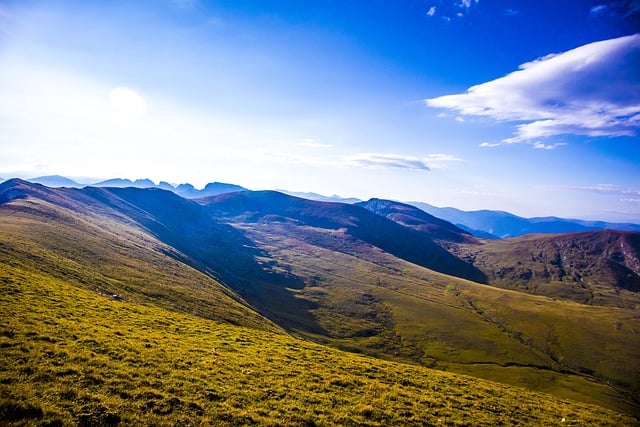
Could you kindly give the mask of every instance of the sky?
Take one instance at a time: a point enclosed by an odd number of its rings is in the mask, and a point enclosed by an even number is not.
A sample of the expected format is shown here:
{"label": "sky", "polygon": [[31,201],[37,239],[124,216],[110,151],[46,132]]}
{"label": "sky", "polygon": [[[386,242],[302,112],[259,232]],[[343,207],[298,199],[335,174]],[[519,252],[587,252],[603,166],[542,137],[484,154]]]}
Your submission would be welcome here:
{"label": "sky", "polygon": [[86,183],[114,177],[203,185],[213,181],[233,183],[255,190],[280,189],[366,199],[373,197],[450,206],[465,210],[491,209],[508,211],[525,217],[554,216],[640,223],[640,0],[536,0],[338,0],[152,0],[126,1],[0,0],[0,178],[63,175]]}

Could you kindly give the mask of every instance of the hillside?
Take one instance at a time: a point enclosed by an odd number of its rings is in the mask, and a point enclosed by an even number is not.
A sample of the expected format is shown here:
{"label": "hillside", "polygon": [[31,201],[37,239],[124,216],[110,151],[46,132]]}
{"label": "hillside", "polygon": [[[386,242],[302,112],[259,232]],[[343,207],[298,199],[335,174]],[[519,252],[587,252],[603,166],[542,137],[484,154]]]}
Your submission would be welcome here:
{"label": "hillside", "polygon": [[[222,219],[234,218],[246,222],[288,222],[325,230],[332,230],[354,238],[356,247],[361,243],[379,248],[397,257],[439,272],[480,282],[485,280],[484,275],[479,271],[442,248],[425,234],[399,224],[360,206],[341,203],[313,201],[270,191],[229,193],[214,197],[197,200],[207,206],[212,215]],[[350,252],[342,239],[336,239],[336,244],[324,243],[334,250]],[[355,248],[356,252],[361,249]]]}
{"label": "hillside", "polygon": [[[51,189],[35,184],[15,180],[0,184],[0,215],[2,230],[0,244],[0,262],[28,271],[39,271],[49,276],[102,295],[116,295],[122,299],[140,303],[150,303],[166,309],[198,314],[203,317],[259,328],[277,330],[276,326],[257,314],[233,292],[208,275],[193,268],[183,261],[186,257],[175,248],[164,243],[143,227],[141,217],[149,215],[103,189]],[[161,192],[181,202],[190,203],[170,193]],[[149,224],[158,219],[148,219]]]}
{"label": "hillside", "polygon": [[571,234],[551,235],[531,235],[508,239],[487,241],[480,245],[461,245],[454,252],[475,265],[487,274],[490,284],[554,297],[567,298],[577,301],[591,304],[636,307],[640,307],[640,233],[606,230]]}
{"label": "hillside", "polygon": [[458,227],[447,221],[435,217],[411,205],[401,203],[387,200],[375,199],[371,199],[366,202],[355,203],[360,206],[377,214],[388,218],[400,224],[424,233],[428,237],[436,241],[443,246],[448,246],[451,242],[460,243],[476,243],[477,241],[470,233]]}
{"label": "hillside", "polygon": [[[47,318],[74,319],[69,328],[90,314],[70,314],[69,295],[85,295],[93,308],[98,304],[121,308],[132,317],[115,341],[129,333],[142,338],[141,321],[125,307],[152,315],[198,323],[198,331],[210,322],[239,325],[245,334],[284,333],[353,352],[414,365],[378,364],[428,375],[428,366],[552,394],[557,398],[594,404],[630,414],[640,414],[637,404],[639,369],[634,362],[640,355],[640,319],[636,310],[589,306],[491,287],[437,272],[422,265],[454,257],[416,231],[354,205],[312,202],[273,192],[242,192],[193,201],[159,189],[112,188],[52,189],[15,180],[0,185],[0,261],[7,293],[20,308],[6,308],[16,315],[42,297],[42,308],[59,314],[41,314],[43,324]],[[192,401],[202,408],[217,406],[177,392],[174,384],[150,401],[179,414]],[[89,350],[110,358],[114,371],[133,369],[119,364],[136,360],[134,354],[144,354],[153,359],[159,354],[132,344],[119,353],[111,346]],[[15,350],[31,330],[30,322],[13,324],[6,336],[12,343],[2,348]],[[24,383],[35,389],[25,392],[33,403],[45,398],[37,392],[40,370],[5,384]],[[99,394],[112,396],[100,408],[130,407],[108,392],[119,388],[103,377]],[[152,347],[171,355],[174,366],[182,366],[191,357],[167,347],[156,337]],[[41,294],[16,292],[14,287],[27,285],[55,289]],[[172,325],[157,332],[191,346]],[[382,419],[369,424],[412,423],[413,417]],[[58,341],[73,349],[65,334],[44,351],[59,351]],[[87,328],[98,336],[85,339],[100,342],[108,326],[101,328]],[[195,340],[210,340],[218,351],[224,344],[214,338],[188,335]],[[274,415],[257,408],[250,417],[265,420]],[[50,403],[56,412],[84,411],[69,402],[64,410]],[[268,335],[277,346],[294,339]],[[198,380],[190,367],[181,383]],[[335,366],[346,366],[354,355],[344,355],[343,363],[334,359]],[[432,419],[420,411],[416,424]],[[282,354],[279,350],[261,347],[266,354]],[[76,360],[75,372],[82,372],[82,362]],[[42,329],[57,337],[54,326]],[[33,347],[35,361],[43,347]],[[161,366],[167,376],[173,371],[166,365]],[[275,363],[273,373],[286,369]],[[264,367],[244,367],[256,373]],[[308,365],[323,373],[320,366]]]}
{"label": "hillside", "polygon": [[608,410],[464,376],[349,354],[287,336],[213,321],[132,301],[117,301],[39,272],[1,262],[0,279],[4,296],[0,301],[0,311],[9,315],[0,317],[0,420],[6,426],[39,425],[123,426],[132,425],[207,425],[228,426],[243,425],[290,426],[313,425],[412,426],[444,424],[450,425],[549,424],[567,423],[581,425],[633,425],[634,419]]}
{"label": "hillside", "polygon": [[[350,230],[360,223],[356,219],[361,212],[353,206],[304,201],[271,192],[233,193],[199,202],[208,204],[213,214],[237,228],[265,254],[264,262],[299,279],[299,284],[288,289],[296,304],[274,304],[271,308],[277,319],[295,319],[296,323],[277,322],[298,335],[345,349],[398,360],[406,360],[432,367],[466,373],[556,393],[561,396],[581,399],[636,411],[633,399],[624,394],[638,392],[637,373],[627,361],[639,356],[640,341],[633,331],[640,326],[640,319],[635,311],[593,307],[500,290],[438,273],[402,259],[379,246],[359,240]],[[264,304],[272,299],[270,293],[252,295],[251,300]],[[616,385],[617,390],[600,388],[594,380]],[[593,350],[594,342],[608,342],[609,346]],[[412,235],[423,240],[424,234],[412,234],[405,238],[389,237],[403,242]],[[290,312],[305,306],[305,315]]]}

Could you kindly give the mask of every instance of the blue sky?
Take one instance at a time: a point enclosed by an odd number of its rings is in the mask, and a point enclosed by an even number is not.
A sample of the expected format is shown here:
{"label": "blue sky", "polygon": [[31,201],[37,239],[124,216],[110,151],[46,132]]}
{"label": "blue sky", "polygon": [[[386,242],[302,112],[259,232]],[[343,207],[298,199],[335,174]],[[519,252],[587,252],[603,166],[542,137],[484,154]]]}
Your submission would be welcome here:
{"label": "blue sky", "polygon": [[466,209],[499,209],[525,216],[558,216],[640,222],[640,0],[591,1],[575,0],[528,1],[502,0],[295,1],[206,1],[202,0],[94,1],[0,1],[0,178],[61,174],[78,179],[143,178],[202,186],[211,181],[231,182],[252,189],[281,189],[366,198],[379,197]]}

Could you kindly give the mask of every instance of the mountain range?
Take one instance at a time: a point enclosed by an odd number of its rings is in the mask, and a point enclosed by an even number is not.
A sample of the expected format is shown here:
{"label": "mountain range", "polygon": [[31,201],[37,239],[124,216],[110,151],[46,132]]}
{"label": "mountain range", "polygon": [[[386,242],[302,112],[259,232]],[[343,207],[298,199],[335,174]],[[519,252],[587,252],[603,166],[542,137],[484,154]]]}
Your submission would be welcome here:
{"label": "mountain range", "polygon": [[175,185],[162,181],[156,184],[149,179],[139,179],[132,181],[128,179],[116,178],[85,184],[82,184],[68,178],[57,175],[52,175],[48,176],[42,176],[29,179],[26,181],[52,187],[81,188],[87,186],[97,187],[134,188],[157,188],[167,190],[186,198],[193,198],[204,197],[229,192],[247,190],[239,185],[217,182],[209,183],[202,189],[196,189],[192,184],[186,183]]}
{"label": "mountain range", "polygon": [[[608,229],[624,231],[640,231],[640,224],[630,223],[616,223],[601,221],[545,217],[524,218],[507,212],[491,210],[465,211],[450,207],[438,207],[422,202],[408,202],[407,204],[417,207],[422,211],[444,220],[452,223],[477,237],[490,239],[514,237],[526,234],[541,233],[565,233]],[[51,187],[62,187],[79,188],[89,185],[99,187],[124,187],[147,188],[155,187],[171,191],[183,197],[190,198],[205,197],[230,192],[247,190],[246,188],[233,184],[215,182],[207,184],[203,189],[198,190],[192,185],[187,183],[175,185],[162,181],[156,185],[153,181],[146,179],[131,180],[118,178],[86,184],[81,184],[68,178],[56,175],[31,178],[26,181],[42,184]],[[325,196],[310,192],[294,192],[283,190],[277,190],[283,193],[302,198],[325,202],[334,202],[356,204],[363,201],[356,198],[346,198],[335,195],[331,196]]]}
{"label": "mountain range", "polygon": [[575,219],[568,219],[553,217],[544,217],[524,218],[507,212],[490,210],[464,211],[450,207],[440,208],[421,202],[409,202],[413,205],[426,212],[455,224],[479,237],[490,238],[504,238],[520,236],[525,234],[542,233],[566,233],[609,229],[625,231],[640,231],[640,225],[631,223],[614,223],[602,221],[594,221]]}

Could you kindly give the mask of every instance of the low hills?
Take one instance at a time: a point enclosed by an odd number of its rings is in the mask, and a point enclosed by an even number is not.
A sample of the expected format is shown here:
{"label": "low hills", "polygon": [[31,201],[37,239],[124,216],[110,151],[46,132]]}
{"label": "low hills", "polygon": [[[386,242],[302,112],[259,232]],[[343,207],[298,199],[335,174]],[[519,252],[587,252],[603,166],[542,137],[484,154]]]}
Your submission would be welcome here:
{"label": "low hills", "polygon": [[410,202],[410,204],[430,214],[459,226],[479,237],[486,238],[504,238],[515,237],[527,234],[544,233],[568,233],[609,229],[640,232],[640,224],[622,223],[615,223],[600,221],[592,221],[551,217],[524,218],[507,212],[490,210],[464,211],[450,207],[440,208],[421,202]]}
{"label": "low hills", "polygon": [[[640,413],[638,371],[640,317],[632,306],[590,305],[482,284],[493,277],[476,252],[494,242],[466,241],[448,241],[459,254],[447,251],[423,230],[409,227],[359,206],[305,200],[275,192],[234,192],[191,201],[159,188],[51,188],[12,179],[0,185],[0,278],[5,294],[0,345],[4,366],[20,366],[0,371],[0,415],[20,423],[33,421],[94,424],[187,423],[291,425],[346,424],[379,425],[557,423],[564,417],[568,422],[609,425],[631,424]],[[436,222],[440,228],[454,232],[456,227]],[[587,246],[579,246],[586,257],[591,256]],[[624,245],[635,242],[632,232]]]}

